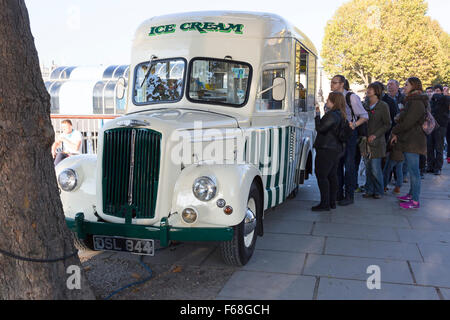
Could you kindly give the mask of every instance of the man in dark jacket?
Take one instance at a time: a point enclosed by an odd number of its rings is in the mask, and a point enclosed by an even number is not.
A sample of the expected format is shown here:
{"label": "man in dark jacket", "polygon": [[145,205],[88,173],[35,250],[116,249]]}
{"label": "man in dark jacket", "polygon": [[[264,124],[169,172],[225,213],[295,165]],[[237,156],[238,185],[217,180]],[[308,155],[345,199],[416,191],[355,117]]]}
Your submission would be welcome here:
{"label": "man in dark jacket", "polygon": [[447,96],[443,95],[443,87],[440,85],[434,85],[434,93],[431,100],[431,112],[438,125],[429,136],[429,142],[427,155],[428,171],[432,172],[436,175],[440,175],[443,164],[443,159],[444,141],[448,124],[449,112],[449,100]]}
{"label": "man in dark jacket", "polygon": [[388,96],[394,100],[396,107],[397,110],[401,110],[403,108],[405,96],[401,93],[399,87],[399,82],[396,80],[392,79],[388,81],[387,86],[387,92]]}

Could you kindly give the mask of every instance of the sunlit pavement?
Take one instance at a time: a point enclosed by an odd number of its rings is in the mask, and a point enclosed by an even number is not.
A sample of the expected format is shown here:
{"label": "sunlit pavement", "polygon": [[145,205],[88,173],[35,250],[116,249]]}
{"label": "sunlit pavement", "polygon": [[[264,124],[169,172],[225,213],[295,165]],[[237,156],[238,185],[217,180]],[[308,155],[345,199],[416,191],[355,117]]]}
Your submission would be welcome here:
{"label": "sunlit pavement", "polygon": [[[264,237],[258,238],[254,255],[246,266],[240,268],[224,265],[217,243],[184,243],[166,250],[156,252],[154,257],[144,257],[153,272],[152,280],[131,290],[126,290],[114,298],[123,299],[309,299],[450,299],[450,165],[445,164],[441,177],[427,174],[422,182],[421,209],[409,212],[399,208],[397,199],[389,192],[380,200],[362,198],[362,194],[356,194],[355,204],[345,207],[339,207],[329,213],[313,213],[310,208],[318,202],[320,197],[315,178],[311,178],[301,187],[297,198],[266,212]],[[98,297],[103,298],[115,290],[147,275],[146,271],[139,265],[137,256],[123,253],[102,252],[81,252],[80,257],[89,279]],[[405,183],[402,188],[403,194],[408,191],[410,183]],[[377,275],[381,282],[379,288],[376,284]]]}
{"label": "sunlit pavement", "polygon": [[[297,197],[266,213],[264,238],[258,238],[255,254],[247,265],[236,270],[215,299],[424,299],[429,300],[450,299],[450,165],[445,163],[440,177],[428,173],[422,181],[421,206],[419,210],[401,210],[390,186],[390,191],[380,200],[362,198],[362,193],[356,194],[354,204],[346,207],[339,207],[329,213],[317,213],[310,210],[311,206],[318,203],[320,196],[314,177],[309,179],[301,188]],[[401,190],[404,195],[409,189],[409,183],[405,183]],[[213,254],[209,259],[217,263],[219,258]],[[377,276],[381,282],[377,285]]]}

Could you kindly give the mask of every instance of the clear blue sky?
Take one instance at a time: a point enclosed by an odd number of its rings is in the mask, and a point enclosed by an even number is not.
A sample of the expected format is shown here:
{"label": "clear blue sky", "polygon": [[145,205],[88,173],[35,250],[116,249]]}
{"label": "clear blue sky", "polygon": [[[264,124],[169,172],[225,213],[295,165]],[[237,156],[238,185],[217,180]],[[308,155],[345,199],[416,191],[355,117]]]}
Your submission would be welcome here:
{"label": "clear blue sky", "polygon": [[[129,64],[131,44],[135,32],[140,23],[151,17],[171,13],[208,10],[228,10],[269,12],[278,14],[286,18],[302,30],[312,40],[316,47],[320,50],[326,22],[331,18],[335,10],[347,0],[227,0],[220,1],[178,0],[160,1],[140,0],[26,0],[31,22],[31,27],[41,63],[50,66],[53,60],[59,65],[92,65]],[[429,8],[428,15],[439,22],[441,26],[446,32],[450,32],[450,0],[428,0]]]}

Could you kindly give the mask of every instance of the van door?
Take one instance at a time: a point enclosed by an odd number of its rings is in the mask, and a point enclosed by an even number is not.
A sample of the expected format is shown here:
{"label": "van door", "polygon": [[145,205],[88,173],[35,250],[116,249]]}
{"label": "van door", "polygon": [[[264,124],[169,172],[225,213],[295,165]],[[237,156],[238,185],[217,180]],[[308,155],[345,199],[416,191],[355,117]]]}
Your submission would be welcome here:
{"label": "van door", "polygon": [[[256,98],[255,112],[252,121],[252,135],[249,140],[249,145],[260,148],[260,157],[259,168],[262,174],[266,196],[265,209],[272,207],[283,202],[286,198],[294,177],[295,171],[293,152],[295,137],[295,120],[294,111],[292,107],[292,79],[292,74],[287,63],[281,63],[279,64],[267,64],[262,70],[259,81],[258,92],[264,92]],[[286,79],[286,95],[282,101],[273,100],[272,89],[266,90],[272,86],[274,78],[282,78]]]}

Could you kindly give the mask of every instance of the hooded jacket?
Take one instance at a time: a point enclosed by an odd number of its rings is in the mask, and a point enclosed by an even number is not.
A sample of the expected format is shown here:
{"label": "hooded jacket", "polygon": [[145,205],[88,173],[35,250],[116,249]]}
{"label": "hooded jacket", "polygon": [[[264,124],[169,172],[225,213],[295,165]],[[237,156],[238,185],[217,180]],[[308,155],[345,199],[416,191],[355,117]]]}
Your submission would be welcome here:
{"label": "hooded jacket", "polygon": [[397,123],[392,130],[392,133],[398,136],[397,148],[402,152],[414,153],[423,155],[427,155],[427,149],[426,136],[422,128],[422,126],[425,120],[426,112],[429,103],[427,95],[417,91],[418,92],[413,92],[405,98],[405,108],[399,115]]}

